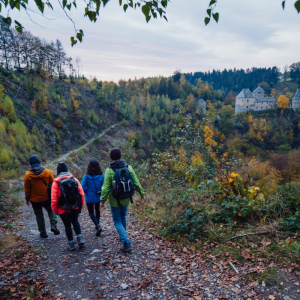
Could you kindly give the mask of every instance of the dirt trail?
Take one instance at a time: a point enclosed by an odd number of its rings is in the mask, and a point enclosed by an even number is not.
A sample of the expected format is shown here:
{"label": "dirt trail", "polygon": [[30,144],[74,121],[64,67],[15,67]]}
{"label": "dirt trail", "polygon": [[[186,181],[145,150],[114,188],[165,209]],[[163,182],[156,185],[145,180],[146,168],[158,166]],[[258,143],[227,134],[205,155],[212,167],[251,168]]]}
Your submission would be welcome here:
{"label": "dirt trail", "polygon": [[53,160],[54,161],[49,162],[45,167],[48,167],[57,162],[61,161],[65,161],[67,158],[71,153],[75,153],[79,151],[87,146],[91,143],[96,139],[105,135],[108,131],[116,126],[120,125],[120,123],[116,123],[105,130],[100,134],[96,137],[93,138],[88,142],[82,146],[69,152],[58,158]]}
{"label": "dirt trail", "polygon": [[[49,238],[45,239],[40,238],[32,208],[24,205],[22,209],[24,217],[24,229],[19,233],[31,242],[35,249],[45,249],[41,254],[41,261],[37,271],[40,275],[45,278],[49,289],[56,295],[55,299],[83,299],[87,300],[100,299],[190,299],[203,300],[236,299],[259,300],[275,299],[294,300],[300,298],[299,291],[295,285],[295,276],[285,281],[291,281],[290,286],[285,282],[286,289],[280,290],[274,286],[270,288],[259,285],[255,281],[249,282],[243,278],[243,274],[250,274],[254,270],[249,270],[238,264],[239,274],[228,268],[228,263],[221,261],[217,263],[212,263],[210,258],[184,248],[180,250],[174,250],[171,243],[159,239],[140,228],[140,222],[133,216],[128,216],[128,233],[132,242],[133,250],[131,254],[124,255],[119,250],[121,245],[111,217],[110,211],[106,207],[101,213],[101,224],[104,230],[101,237],[95,237],[95,229],[85,208],[79,218],[85,243],[84,249],[69,253],[66,249],[67,241],[60,218],[58,224],[61,234],[56,236],[49,232]],[[51,227],[47,216],[46,217],[47,228]],[[275,294],[275,298],[268,297]]]}

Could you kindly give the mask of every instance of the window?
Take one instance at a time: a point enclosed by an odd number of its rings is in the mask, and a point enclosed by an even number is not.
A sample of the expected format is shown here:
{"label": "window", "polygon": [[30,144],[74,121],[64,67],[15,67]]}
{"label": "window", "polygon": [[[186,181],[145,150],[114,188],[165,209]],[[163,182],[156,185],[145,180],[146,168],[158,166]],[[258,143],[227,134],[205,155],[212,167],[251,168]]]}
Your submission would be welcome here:
{"label": "window", "polygon": [[249,99],[247,99],[247,102],[249,102]]}
{"label": "window", "polygon": [[260,108],[263,109],[263,107]]}
{"label": "window", "polygon": [[248,106],[247,107],[248,109]]}

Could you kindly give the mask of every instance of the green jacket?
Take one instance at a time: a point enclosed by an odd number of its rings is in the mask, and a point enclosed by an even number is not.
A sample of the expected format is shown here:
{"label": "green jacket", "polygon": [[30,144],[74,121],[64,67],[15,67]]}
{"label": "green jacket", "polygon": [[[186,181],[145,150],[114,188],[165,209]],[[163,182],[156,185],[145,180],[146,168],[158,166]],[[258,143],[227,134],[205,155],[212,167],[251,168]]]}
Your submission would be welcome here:
{"label": "green jacket", "polygon": [[[112,183],[114,179],[115,173],[114,169],[108,168],[107,168],[105,172],[104,181],[102,188],[101,195],[101,202],[105,203],[109,198],[110,205],[114,207],[118,207],[118,203],[116,199],[112,196]],[[144,191],[139,181],[139,180],[132,167],[129,164],[128,169],[131,174],[134,186],[137,191],[141,196],[142,198],[144,195]],[[121,206],[125,206],[129,205],[130,199],[129,198],[120,200]]]}

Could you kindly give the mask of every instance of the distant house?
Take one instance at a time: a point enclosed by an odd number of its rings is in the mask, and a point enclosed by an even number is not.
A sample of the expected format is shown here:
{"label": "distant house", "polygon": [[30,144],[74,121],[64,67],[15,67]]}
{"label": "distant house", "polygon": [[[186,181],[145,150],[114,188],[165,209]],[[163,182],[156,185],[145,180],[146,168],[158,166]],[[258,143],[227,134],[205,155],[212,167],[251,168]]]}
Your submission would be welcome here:
{"label": "distant house", "polygon": [[202,108],[203,113],[205,113],[206,109],[206,101],[202,99],[198,100],[200,99],[196,99],[195,102],[195,109],[196,111],[201,108]]}
{"label": "distant house", "polygon": [[248,89],[243,89],[237,97],[236,96],[235,114],[244,112],[253,111],[258,111],[270,109],[275,107],[276,101],[274,97],[265,97],[265,92],[261,87],[257,87],[253,92],[253,93],[247,88]]}
{"label": "distant house", "polygon": [[292,108],[295,110],[300,108],[300,100],[299,89],[297,89],[296,93],[293,99],[292,100]]}

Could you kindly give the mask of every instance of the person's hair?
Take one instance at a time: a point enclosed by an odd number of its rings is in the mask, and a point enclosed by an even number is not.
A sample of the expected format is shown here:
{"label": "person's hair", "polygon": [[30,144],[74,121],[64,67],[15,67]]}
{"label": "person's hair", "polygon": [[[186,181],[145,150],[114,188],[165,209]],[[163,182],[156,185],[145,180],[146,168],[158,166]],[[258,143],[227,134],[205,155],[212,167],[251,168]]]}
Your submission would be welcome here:
{"label": "person's hair", "polygon": [[94,175],[102,175],[103,173],[101,169],[101,167],[98,161],[94,160],[91,160],[88,166],[86,174],[93,176]]}

